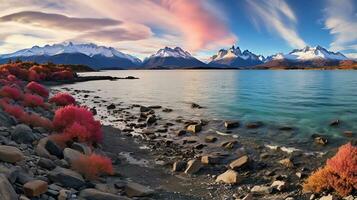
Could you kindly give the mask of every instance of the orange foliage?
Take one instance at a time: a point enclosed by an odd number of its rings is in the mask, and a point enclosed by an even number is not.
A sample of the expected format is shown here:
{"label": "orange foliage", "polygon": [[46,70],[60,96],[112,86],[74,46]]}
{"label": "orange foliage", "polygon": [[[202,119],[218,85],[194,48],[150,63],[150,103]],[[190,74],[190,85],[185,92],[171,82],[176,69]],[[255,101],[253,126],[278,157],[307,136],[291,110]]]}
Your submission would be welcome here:
{"label": "orange foliage", "polygon": [[89,156],[83,155],[78,159],[73,162],[72,163],[72,169],[80,173],[90,180],[96,179],[101,175],[109,174],[110,175],[114,173],[113,167],[112,165],[112,161],[107,157],[99,155],[93,153]]}
{"label": "orange foliage", "polygon": [[4,86],[0,89],[0,95],[4,97],[8,97],[15,100],[18,100],[22,98],[22,91],[16,87],[6,86],[8,85]]}
{"label": "orange foliage", "polygon": [[47,88],[41,84],[40,84],[36,82],[33,81],[31,82],[26,85],[26,89],[43,97],[47,97],[49,96],[49,92]]}

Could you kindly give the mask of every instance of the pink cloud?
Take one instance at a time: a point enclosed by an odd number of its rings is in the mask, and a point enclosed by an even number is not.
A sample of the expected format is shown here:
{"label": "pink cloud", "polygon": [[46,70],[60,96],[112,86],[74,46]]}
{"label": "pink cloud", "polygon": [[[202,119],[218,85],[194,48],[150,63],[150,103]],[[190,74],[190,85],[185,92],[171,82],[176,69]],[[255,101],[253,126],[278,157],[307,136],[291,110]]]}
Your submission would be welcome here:
{"label": "pink cloud", "polygon": [[161,0],[160,4],[170,11],[173,15],[173,19],[184,35],[186,44],[187,47],[192,50],[196,50],[204,48],[208,48],[212,46],[212,44],[223,45],[228,45],[232,44],[236,42],[236,37],[230,33],[224,22],[217,16],[216,16],[205,7],[203,1],[195,0],[197,1],[185,0]]}

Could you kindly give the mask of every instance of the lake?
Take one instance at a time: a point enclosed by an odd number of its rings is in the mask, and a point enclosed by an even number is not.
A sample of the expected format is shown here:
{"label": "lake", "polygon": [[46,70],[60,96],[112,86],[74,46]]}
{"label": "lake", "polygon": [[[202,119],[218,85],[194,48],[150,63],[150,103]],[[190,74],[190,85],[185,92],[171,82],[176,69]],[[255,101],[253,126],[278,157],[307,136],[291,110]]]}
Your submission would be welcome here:
{"label": "lake", "polygon": [[[218,119],[225,120],[238,120],[244,123],[255,121],[261,121],[265,124],[265,128],[259,131],[252,137],[259,137],[279,143],[290,144],[297,142],[310,144],[310,135],[316,133],[327,135],[334,141],[336,145],[344,142],[348,139],[342,133],[347,130],[357,132],[357,71],[329,71],[283,70],[123,70],[119,71],[109,71],[81,73],[83,75],[106,75],[122,77],[129,76],[139,77],[141,79],[133,80],[103,81],[84,82],[71,85],[72,88],[79,89],[94,90],[101,89],[95,94],[105,98],[113,98],[117,101],[129,104],[154,105],[159,105],[173,109],[176,116],[180,115],[189,118],[202,118],[212,120]],[[291,133],[287,133],[277,130],[282,126],[292,126],[295,130]],[[329,126],[330,122],[337,119],[341,120],[341,125],[337,127]],[[191,103],[194,102],[206,108],[203,109],[191,109]]]}

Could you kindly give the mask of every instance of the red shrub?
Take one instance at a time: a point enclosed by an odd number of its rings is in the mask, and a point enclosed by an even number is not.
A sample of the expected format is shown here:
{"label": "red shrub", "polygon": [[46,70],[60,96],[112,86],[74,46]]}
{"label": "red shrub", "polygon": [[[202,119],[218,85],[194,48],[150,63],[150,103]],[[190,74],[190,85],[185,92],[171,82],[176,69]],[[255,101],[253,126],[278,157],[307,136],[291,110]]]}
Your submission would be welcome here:
{"label": "red shrub", "polygon": [[[91,111],[84,107],[75,106],[73,105],[69,105],[56,110],[55,115],[53,121],[54,128],[60,132],[74,132],[69,129],[73,127],[77,129],[80,129],[82,134],[88,134],[88,136],[81,138],[88,138],[88,142],[99,142],[102,140],[103,134],[102,136],[101,126],[100,122],[95,120]],[[88,131],[81,131],[83,126]],[[72,124],[76,123],[81,126],[81,127]]]}
{"label": "red shrub", "polygon": [[25,112],[19,119],[21,122],[34,127],[41,127],[45,128],[49,130],[51,130],[53,126],[51,121],[48,119],[37,114],[33,113],[27,113]]}
{"label": "red shrub", "polygon": [[50,103],[54,103],[59,106],[64,106],[72,104],[75,104],[75,98],[70,95],[71,94],[65,93],[57,93],[57,94],[49,99],[49,100]]}
{"label": "red shrub", "polygon": [[37,95],[26,93],[23,98],[23,104],[26,106],[33,107],[40,106],[44,106],[44,101],[42,97]]}
{"label": "red shrub", "polygon": [[68,136],[70,135],[62,134],[53,134],[49,136],[49,140],[50,140],[54,142],[58,145],[63,149],[66,148],[67,144],[67,142],[72,140],[73,139]]}
{"label": "red shrub", "polygon": [[19,89],[15,87],[7,86],[3,86],[0,90],[0,95],[4,97],[8,97],[15,100],[18,100],[22,98],[22,91]]}
{"label": "red shrub", "polygon": [[40,84],[36,82],[33,81],[31,82],[26,85],[26,89],[28,89],[28,90],[41,96],[47,98],[49,96],[49,92],[47,88]]}
{"label": "red shrub", "polygon": [[25,113],[23,107],[16,105],[12,105],[8,103],[8,102],[3,99],[0,100],[2,100],[0,104],[2,108],[3,108],[5,112],[13,116],[18,119]]}
{"label": "red shrub", "polygon": [[65,70],[61,71],[55,72],[52,74],[52,78],[56,80],[64,80],[73,79],[74,75],[73,77],[73,72],[72,72],[68,70]]}
{"label": "red shrub", "polygon": [[41,79],[40,75],[35,71],[33,70],[29,70],[28,76],[28,80],[31,81],[40,81]]}
{"label": "red shrub", "polygon": [[19,64],[11,64],[7,66],[7,69],[10,74],[14,75],[20,79],[23,80],[27,80],[28,76],[28,70],[24,68]]}
{"label": "red shrub", "polygon": [[326,166],[313,174],[308,178],[303,187],[305,191],[310,191],[318,193],[322,190],[325,190],[333,188],[335,190],[342,196],[346,196],[350,194],[353,189],[357,190],[357,148],[350,143],[349,143],[340,147],[336,155],[327,161]]}
{"label": "red shrub", "polygon": [[106,157],[99,155],[95,154],[91,154],[90,156],[83,155],[73,162],[72,163],[72,168],[76,171],[80,173],[90,180],[96,179],[101,175],[108,174],[110,175],[114,173],[112,163],[110,159]]}
{"label": "red shrub", "polygon": [[15,78],[17,77],[15,76],[11,74],[7,76],[7,80],[11,82],[15,82],[19,79]]}

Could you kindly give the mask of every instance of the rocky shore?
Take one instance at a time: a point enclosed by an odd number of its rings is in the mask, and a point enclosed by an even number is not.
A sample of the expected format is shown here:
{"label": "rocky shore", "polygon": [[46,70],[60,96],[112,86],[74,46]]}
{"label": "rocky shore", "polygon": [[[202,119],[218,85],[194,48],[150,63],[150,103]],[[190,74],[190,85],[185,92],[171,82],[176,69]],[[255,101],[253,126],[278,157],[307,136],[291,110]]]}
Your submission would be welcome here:
{"label": "rocky shore", "polygon": [[[235,128],[244,126],[247,130],[258,130],[263,124],[259,122],[254,122],[243,124],[237,121],[222,121],[221,125],[226,131],[215,131],[209,128],[210,121],[185,119],[179,116],[174,120],[162,118],[163,114],[176,111],[156,105],[132,105],[103,99],[95,95],[95,91],[77,90],[64,86],[60,90],[72,93],[81,104],[90,106],[96,117],[111,126],[103,127],[105,137],[102,150],[114,160],[115,167],[120,177],[110,177],[106,179],[105,189],[96,187],[100,191],[115,194],[119,194],[131,199],[133,195],[128,195],[127,186],[134,182],[134,189],[141,194],[134,198],[153,199],[306,199],[341,199],[333,192],[316,194],[302,192],[302,185],[307,177],[337,151],[314,152],[275,146],[270,146],[256,140],[231,133]],[[324,145],[326,141],[323,136],[315,135],[311,143],[317,145]],[[200,109],[199,104],[192,104],[192,109]],[[281,131],[290,131],[291,127],[283,127]],[[343,199],[356,199],[355,194]]]}

